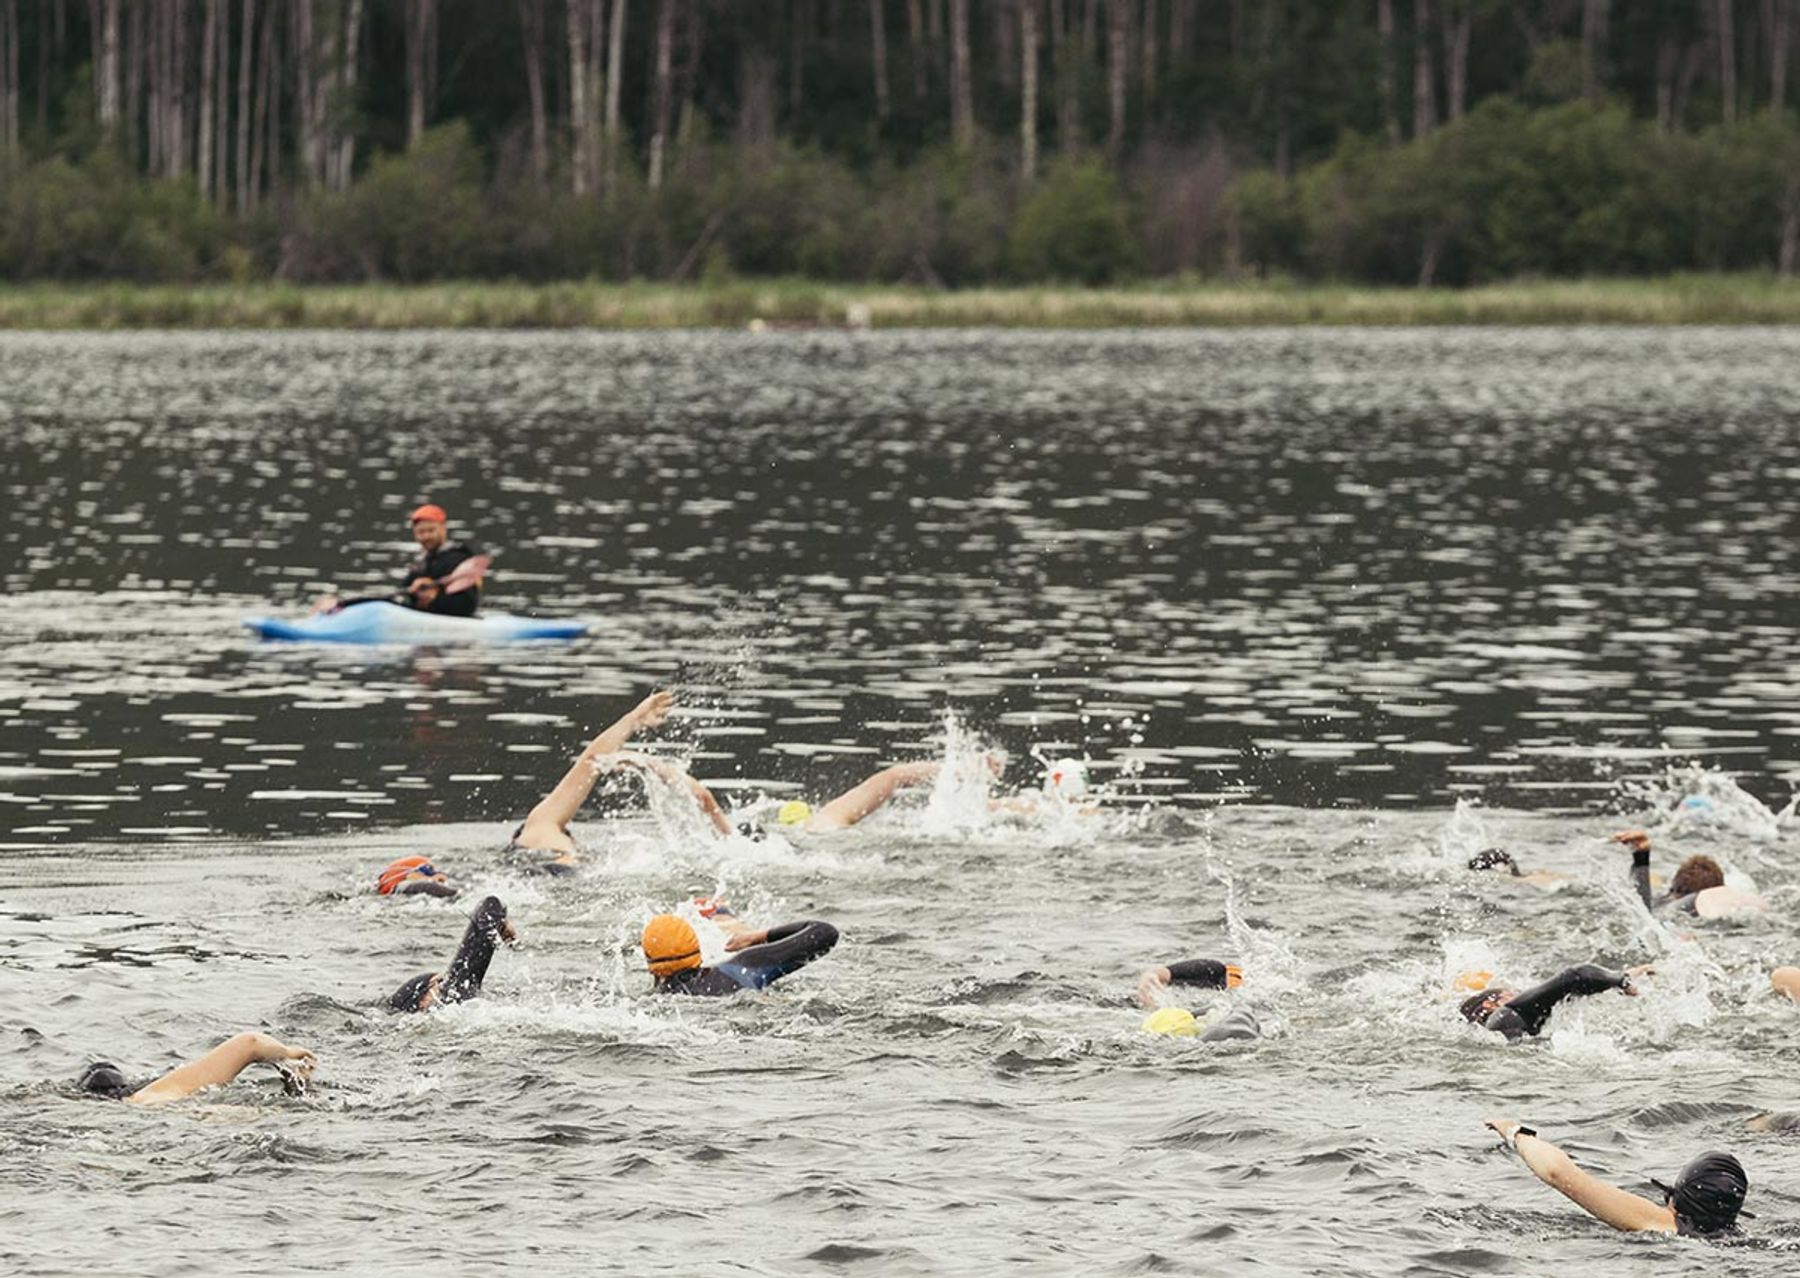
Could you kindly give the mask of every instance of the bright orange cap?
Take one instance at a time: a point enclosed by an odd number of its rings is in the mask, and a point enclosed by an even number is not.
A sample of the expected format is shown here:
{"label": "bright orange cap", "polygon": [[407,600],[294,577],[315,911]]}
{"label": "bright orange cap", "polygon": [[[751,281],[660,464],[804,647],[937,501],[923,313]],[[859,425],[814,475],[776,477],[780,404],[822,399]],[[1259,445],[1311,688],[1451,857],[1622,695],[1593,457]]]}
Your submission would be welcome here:
{"label": "bright orange cap", "polygon": [[416,523],[425,520],[434,521],[440,523],[448,523],[448,514],[442,507],[435,504],[425,504],[412,511],[409,522]]}
{"label": "bright orange cap", "polygon": [[417,855],[398,858],[381,871],[377,883],[378,894],[387,895],[391,894],[413,873],[423,870],[428,873],[435,873],[428,857]]}
{"label": "bright orange cap", "polygon": [[655,976],[662,977],[701,965],[700,947],[697,935],[691,925],[675,915],[663,914],[650,919],[643,930],[641,942],[649,970]]}
{"label": "bright orange cap", "polygon": [[1237,988],[1242,984],[1243,978],[1242,970],[1237,964],[1225,964],[1226,988]]}

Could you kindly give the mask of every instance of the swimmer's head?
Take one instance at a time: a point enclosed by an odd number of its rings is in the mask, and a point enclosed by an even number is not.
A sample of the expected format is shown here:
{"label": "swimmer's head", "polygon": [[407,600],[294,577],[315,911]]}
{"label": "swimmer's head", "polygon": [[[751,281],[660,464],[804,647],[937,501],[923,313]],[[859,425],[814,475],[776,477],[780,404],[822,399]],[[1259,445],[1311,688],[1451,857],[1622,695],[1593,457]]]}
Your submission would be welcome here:
{"label": "swimmer's head", "polygon": [[1468,869],[1475,871],[1485,871],[1504,867],[1514,876],[1519,876],[1521,871],[1512,855],[1501,848],[1488,848],[1479,852],[1468,861]]}
{"label": "swimmer's head", "polygon": [[1703,854],[1696,854],[1683,861],[1670,881],[1669,889],[1671,896],[1682,897],[1713,887],[1721,886],[1725,883],[1724,873],[1715,859]]}
{"label": "swimmer's head", "polygon": [[691,925],[675,915],[663,914],[653,918],[643,928],[641,944],[649,970],[654,977],[663,978],[681,971],[701,966],[699,938]]}
{"label": "swimmer's head", "polygon": [[1481,991],[1464,1000],[1460,1005],[1459,1010],[1464,1017],[1473,1024],[1480,1026],[1485,1024],[1491,1016],[1505,1004],[1511,992],[1504,987],[1496,986]]}
{"label": "swimmer's head", "polygon": [[1651,850],[1651,843],[1648,835],[1640,830],[1629,830],[1616,833],[1610,836],[1610,841],[1621,844],[1636,852],[1647,852]]}
{"label": "swimmer's head", "polygon": [[809,804],[801,800],[791,800],[782,804],[776,814],[777,824],[784,826],[792,826],[804,824],[812,817],[813,811]]}
{"label": "swimmer's head", "polygon": [[1200,1025],[1193,1013],[1185,1008],[1167,1007],[1158,1010],[1145,1019],[1141,1026],[1143,1032],[1162,1036],[1195,1037],[1200,1033]]}
{"label": "swimmer's head", "polygon": [[1071,800],[1082,799],[1088,792],[1088,781],[1086,765],[1080,760],[1072,758],[1062,758],[1048,765],[1044,774],[1043,785],[1045,793]]}
{"label": "swimmer's head", "polygon": [[1747,1192],[1747,1177],[1739,1160],[1729,1153],[1709,1152],[1699,1156],[1684,1167],[1672,1185],[1653,1179],[1651,1183],[1664,1192],[1667,1205],[1675,1212],[1682,1233],[1709,1234],[1734,1231],[1738,1215],[1753,1216],[1741,1209]]}
{"label": "swimmer's head", "polygon": [[380,895],[424,894],[447,897],[456,893],[448,884],[447,877],[432,864],[429,858],[422,856],[407,856],[396,859],[381,871],[375,888]]}
{"label": "swimmer's head", "polygon": [[388,1010],[398,1012],[411,1012],[426,1011],[435,1003],[439,985],[439,975],[435,973],[426,973],[411,979],[398,988],[388,1001]]}
{"label": "swimmer's head", "polygon": [[121,1100],[136,1090],[118,1067],[110,1062],[97,1062],[88,1066],[78,1081],[77,1087],[85,1093]]}

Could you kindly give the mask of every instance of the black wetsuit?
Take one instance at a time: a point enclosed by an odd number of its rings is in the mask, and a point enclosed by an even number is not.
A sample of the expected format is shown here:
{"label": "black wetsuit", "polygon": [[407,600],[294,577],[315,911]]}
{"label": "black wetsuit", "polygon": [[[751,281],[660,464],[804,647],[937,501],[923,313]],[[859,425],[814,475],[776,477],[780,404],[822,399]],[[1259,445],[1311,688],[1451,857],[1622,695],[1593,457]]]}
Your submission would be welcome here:
{"label": "black wetsuit", "polygon": [[729,995],[745,990],[759,990],[829,952],[840,938],[836,927],[821,921],[801,921],[770,928],[766,942],[733,953],[729,960],[715,967],[690,968],[657,981],[656,993],[711,997]]}
{"label": "black wetsuit", "polygon": [[1540,1034],[1555,1006],[1566,998],[1596,994],[1607,990],[1624,988],[1629,982],[1626,973],[1609,971],[1591,963],[1567,969],[1543,983],[1514,997],[1491,1012],[1481,1023],[1485,1028],[1504,1035],[1510,1040]]}
{"label": "black wetsuit", "polygon": [[[488,896],[477,908],[439,988],[436,1003],[442,1005],[458,1003],[479,995],[496,946],[507,923],[506,909],[497,897]],[[425,973],[404,983],[389,1000],[390,1011],[421,1011],[419,1004],[436,973]]]}
{"label": "black wetsuit", "polygon": [[1170,984],[1192,985],[1206,988],[1223,989],[1229,987],[1227,965],[1220,961],[1208,959],[1194,959],[1170,963],[1165,965],[1170,974]]}
{"label": "black wetsuit", "polygon": [[1679,897],[1668,895],[1657,901],[1653,896],[1650,882],[1649,849],[1634,849],[1631,875],[1633,882],[1646,909],[1653,910],[1665,906],[1694,915],[1698,913],[1696,903],[1699,892],[1689,893]]}
{"label": "black wetsuit", "polygon": [[400,590],[410,607],[441,615],[461,617],[474,616],[479,606],[481,590],[479,585],[451,594],[439,591],[428,605],[407,591],[416,579],[423,577],[441,581],[467,560],[480,553],[467,543],[446,543],[428,554],[422,554],[409,564],[400,585]]}

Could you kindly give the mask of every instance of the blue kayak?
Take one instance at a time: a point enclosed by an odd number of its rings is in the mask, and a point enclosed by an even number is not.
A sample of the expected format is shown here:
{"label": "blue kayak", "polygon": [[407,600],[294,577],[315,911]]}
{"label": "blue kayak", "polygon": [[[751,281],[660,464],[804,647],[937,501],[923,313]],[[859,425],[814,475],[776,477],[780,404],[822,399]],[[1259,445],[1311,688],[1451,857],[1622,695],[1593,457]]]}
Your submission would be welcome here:
{"label": "blue kayak", "polygon": [[372,602],[345,608],[337,612],[295,620],[264,617],[246,619],[244,625],[265,639],[362,644],[498,643],[539,640],[569,640],[586,633],[586,624],[578,621],[541,619],[495,614],[464,618],[436,615],[385,602]]}

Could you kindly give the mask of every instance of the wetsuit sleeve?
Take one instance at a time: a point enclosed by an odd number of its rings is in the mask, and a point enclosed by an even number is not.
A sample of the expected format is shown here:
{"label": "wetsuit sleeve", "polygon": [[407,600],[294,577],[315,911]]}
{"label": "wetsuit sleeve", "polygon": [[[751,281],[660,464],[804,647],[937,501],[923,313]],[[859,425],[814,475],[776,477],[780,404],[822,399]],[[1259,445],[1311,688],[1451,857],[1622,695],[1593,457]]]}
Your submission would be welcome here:
{"label": "wetsuit sleeve", "polygon": [[829,923],[814,920],[785,924],[769,929],[767,941],[737,952],[716,970],[727,973],[743,988],[760,989],[822,956],[835,946],[839,938],[838,930]]}
{"label": "wetsuit sleeve", "polygon": [[1171,984],[1191,985],[1209,988],[1223,989],[1228,986],[1227,967],[1223,962],[1210,959],[1194,959],[1166,964]]}
{"label": "wetsuit sleeve", "polygon": [[1517,996],[1496,1011],[1486,1022],[1487,1028],[1506,1034],[1509,1038],[1540,1033],[1554,1007],[1565,998],[1592,995],[1608,990],[1622,988],[1627,982],[1626,974],[1590,964],[1567,969],[1549,980]]}
{"label": "wetsuit sleeve", "polygon": [[458,951],[450,966],[440,993],[440,1002],[447,1004],[463,1001],[479,994],[495,949],[507,920],[506,909],[497,897],[489,896],[478,907],[466,931]]}
{"label": "wetsuit sleeve", "polygon": [[1654,909],[1651,891],[1649,861],[1650,853],[1648,849],[1638,849],[1633,851],[1633,859],[1630,873],[1633,882],[1646,909]]}

